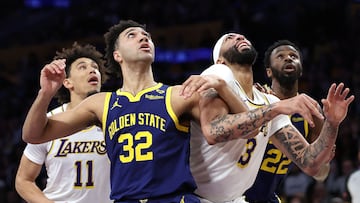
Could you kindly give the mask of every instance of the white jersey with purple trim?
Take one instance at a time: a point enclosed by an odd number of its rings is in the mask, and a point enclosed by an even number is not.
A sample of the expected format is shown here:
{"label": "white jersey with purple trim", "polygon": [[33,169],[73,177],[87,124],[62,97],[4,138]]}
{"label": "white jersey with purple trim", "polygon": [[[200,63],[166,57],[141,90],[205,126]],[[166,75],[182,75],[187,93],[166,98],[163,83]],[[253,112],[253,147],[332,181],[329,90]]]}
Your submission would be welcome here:
{"label": "white jersey with purple trim", "polygon": [[[280,115],[261,128],[259,133],[256,137],[249,139],[237,139],[222,143],[218,143],[214,145],[209,145],[202,134],[200,126],[194,122],[191,123],[191,139],[190,162],[191,170],[198,187],[195,194],[212,202],[229,202],[241,198],[243,194],[254,182],[257,174],[270,136],[283,127],[292,123],[287,115]],[[254,109],[279,101],[279,99],[273,95],[265,94],[253,87],[254,100],[248,98],[237,81],[235,79],[229,67],[221,64],[216,64],[211,66],[201,74],[204,75],[216,74],[225,80],[239,96],[240,96],[250,109]]]}
{"label": "white jersey with purple trim", "polygon": [[[40,144],[28,144],[24,151],[24,155],[31,161],[39,165],[45,164],[48,178],[47,177],[46,187],[43,191],[46,197],[56,202],[77,203],[87,202],[90,203],[108,203],[112,202],[109,197],[110,195],[110,163],[106,153],[104,136],[100,127],[93,126],[69,136]],[[48,115],[55,114],[64,111],[68,105],[64,104],[48,113]]]}

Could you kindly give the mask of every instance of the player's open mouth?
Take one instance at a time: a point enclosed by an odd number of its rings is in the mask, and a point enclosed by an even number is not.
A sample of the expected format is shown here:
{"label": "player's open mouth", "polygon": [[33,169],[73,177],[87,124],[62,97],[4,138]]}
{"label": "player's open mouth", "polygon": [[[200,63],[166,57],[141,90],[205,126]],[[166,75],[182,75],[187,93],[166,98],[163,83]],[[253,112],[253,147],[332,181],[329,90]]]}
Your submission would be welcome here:
{"label": "player's open mouth", "polygon": [[97,85],[99,82],[99,78],[95,76],[93,76],[89,78],[88,82],[93,85]]}
{"label": "player's open mouth", "polygon": [[296,70],[296,67],[292,64],[289,64],[285,65],[284,71],[289,72],[291,72]]}

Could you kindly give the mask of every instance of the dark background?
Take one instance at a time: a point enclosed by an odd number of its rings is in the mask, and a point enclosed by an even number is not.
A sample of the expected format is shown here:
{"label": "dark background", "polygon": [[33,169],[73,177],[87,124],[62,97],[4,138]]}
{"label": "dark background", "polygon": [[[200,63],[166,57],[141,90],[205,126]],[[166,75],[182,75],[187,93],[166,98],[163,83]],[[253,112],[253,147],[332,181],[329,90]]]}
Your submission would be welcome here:
{"label": "dark background", "polygon": [[[189,75],[199,73],[211,63],[211,50],[218,37],[225,32],[233,30],[244,34],[253,44],[260,54],[254,68],[255,81],[264,84],[269,82],[266,78],[262,61],[265,49],[276,40],[288,39],[296,43],[302,49],[304,73],[300,83],[300,91],[308,94],[320,102],[320,99],[326,96],[327,90],[332,82],[344,82],[356,97],[349,110],[348,116],[342,124],[339,133],[336,156],[332,164],[333,168],[329,177],[322,185],[324,191],[315,193],[327,203],[335,197],[347,200],[344,181],[349,173],[359,167],[358,152],[359,147],[360,77],[360,36],[360,1],[350,0],[269,0],[265,1],[255,0],[223,0],[219,1],[199,0],[134,0],[128,1],[110,0],[14,0],[12,1],[3,1],[0,10],[0,132],[0,202],[22,202],[14,188],[14,179],[19,161],[26,143],[21,140],[21,129],[25,116],[39,89],[39,77],[41,68],[52,59],[55,53],[63,47],[68,47],[75,41],[82,43],[91,43],[103,52],[104,48],[103,35],[108,28],[122,19],[133,19],[146,25],[151,33],[156,47],[156,60],[153,67],[157,81],[170,84],[181,84]],[[118,81],[112,80],[104,85],[104,91],[119,87]],[[282,186],[279,191],[285,199],[293,195],[286,192],[286,187]],[[313,193],[299,189],[299,196],[310,197]],[[309,179],[306,183],[309,191],[315,191],[312,187],[313,180]],[[289,176],[300,177],[295,169]]]}

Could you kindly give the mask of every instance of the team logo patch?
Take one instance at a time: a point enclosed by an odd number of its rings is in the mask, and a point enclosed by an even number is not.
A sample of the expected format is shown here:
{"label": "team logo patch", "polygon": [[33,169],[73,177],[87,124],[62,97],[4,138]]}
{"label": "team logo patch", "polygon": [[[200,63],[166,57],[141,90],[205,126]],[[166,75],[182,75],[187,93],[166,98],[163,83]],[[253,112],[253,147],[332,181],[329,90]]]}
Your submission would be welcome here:
{"label": "team logo patch", "polygon": [[117,98],[117,99],[113,104],[110,110],[112,110],[116,107],[122,108],[122,104],[121,106],[118,102],[119,98]]}

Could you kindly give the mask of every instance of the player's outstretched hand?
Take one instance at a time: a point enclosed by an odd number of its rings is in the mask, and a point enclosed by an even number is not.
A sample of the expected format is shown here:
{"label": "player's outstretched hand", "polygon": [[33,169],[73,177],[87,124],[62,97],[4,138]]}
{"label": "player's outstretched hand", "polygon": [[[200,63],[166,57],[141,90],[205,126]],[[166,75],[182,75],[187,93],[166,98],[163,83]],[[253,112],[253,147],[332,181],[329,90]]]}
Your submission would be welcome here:
{"label": "player's outstretched hand", "polygon": [[344,85],[345,84],[341,83],[337,86],[334,82],[330,87],[328,91],[328,94],[326,99],[322,99],[321,101],[323,104],[323,110],[325,117],[331,124],[335,125],[339,125],[345,118],[347,114],[350,103],[355,99],[354,95],[352,95],[348,97],[350,91],[349,87],[344,89]]}

